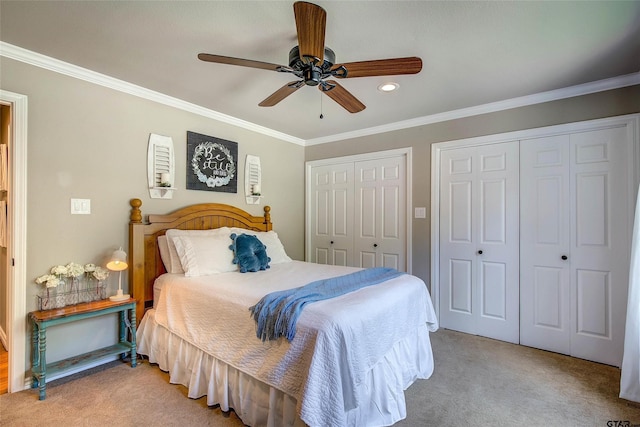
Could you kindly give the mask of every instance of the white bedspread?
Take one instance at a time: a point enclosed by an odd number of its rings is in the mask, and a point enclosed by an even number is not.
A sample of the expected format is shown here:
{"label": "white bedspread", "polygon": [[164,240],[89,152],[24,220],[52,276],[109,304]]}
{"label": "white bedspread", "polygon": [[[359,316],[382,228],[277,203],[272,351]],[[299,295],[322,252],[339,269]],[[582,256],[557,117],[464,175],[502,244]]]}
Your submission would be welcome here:
{"label": "white bedspread", "polygon": [[310,425],[345,425],[344,413],[358,405],[363,397],[357,390],[367,374],[397,342],[415,335],[415,331],[426,324],[431,332],[437,330],[437,320],[424,282],[414,276],[406,275],[329,300],[309,304],[303,311],[298,321],[296,336],[290,343],[283,339],[272,342],[263,342],[256,337],[255,323],[250,317],[249,308],[268,292],[304,285],[314,280],[346,274],[358,269],[294,262],[272,265],[269,270],[243,274],[235,272],[202,277],[186,278],[182,275],[165,274],[158,279],[158,285],[162,290],[156,309],[156,321],[171,332],[224,362],[297,399],[300,418]]}

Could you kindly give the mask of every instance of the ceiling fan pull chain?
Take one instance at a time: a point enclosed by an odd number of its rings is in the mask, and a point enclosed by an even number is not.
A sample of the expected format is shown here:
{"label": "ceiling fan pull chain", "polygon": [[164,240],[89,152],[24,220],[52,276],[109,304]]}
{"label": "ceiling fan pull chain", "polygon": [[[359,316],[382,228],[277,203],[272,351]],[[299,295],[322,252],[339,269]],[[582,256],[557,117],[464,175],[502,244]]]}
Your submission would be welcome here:
{"label": "ceiling fan pull chain", "polygon": [[323,119],[323,99],[321,91],[320,94],[320,114],[319,118],[322,119]]}

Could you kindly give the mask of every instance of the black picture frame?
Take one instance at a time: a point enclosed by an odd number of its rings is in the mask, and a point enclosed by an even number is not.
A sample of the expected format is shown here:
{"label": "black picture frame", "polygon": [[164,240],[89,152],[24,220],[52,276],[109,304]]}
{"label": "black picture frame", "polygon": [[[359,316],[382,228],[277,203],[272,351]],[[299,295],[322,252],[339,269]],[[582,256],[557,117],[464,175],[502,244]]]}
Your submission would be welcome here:
{"label": "black picture frame", "polygon": [[238,167],[237,163],[238,151],[238,144],[235,142],[201,134],[195,132],[187,131],[186,188],[190,190],[195,190],[237,193],[237,185]]}

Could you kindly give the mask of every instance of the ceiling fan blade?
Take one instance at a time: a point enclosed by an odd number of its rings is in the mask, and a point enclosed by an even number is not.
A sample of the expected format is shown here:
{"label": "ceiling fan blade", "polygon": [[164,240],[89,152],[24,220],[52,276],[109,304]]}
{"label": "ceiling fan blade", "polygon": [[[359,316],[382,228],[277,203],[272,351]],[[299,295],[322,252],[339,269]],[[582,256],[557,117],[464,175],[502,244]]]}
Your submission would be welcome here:
{"label": "ceiling fan blade", "polygon": [[367,107],[363,104],[348,91],[335,81],[326,81],[325,83],[329,86],[334,86],[331,90],[326,90],[322,84],[318,86],[321,91],[335,101],[349,112],[354,113],[364,110]]}
{"label": "ceiling fan blade", "polygon": [[259,106],[263,107],[267,107],[274,106],[285,98],[287,97],[304,85],[304,82],[300,81],[294,81],[286,84],[272,94],[260,103],[259,102]]}
{"label": "ceiling fan blade", "polygon": [[198,54],[198,58],[203,61],[232,65],[256,68],[275,71],[279,71],[282,69],[286,69],[288,68],[277,64],[273,64],[264,62],[224,56],[204,53]]}
{"label": "ceiling fan blade", "polygon": [[323,62],[324,58],[325,29],[326,27],[326,11],[321,7],[311,3],[299,1],[293,4],[297,31],[300,56],[304,62],[314,62],[316,57],[320,66]]}
{"label": "ceiling fan blade", "polygon": [[347,71],[346,76],[336,75],[336,77],[344,77],[348,78],[363,77],[367,77],[408,74],[415,74],[420,72],[422,68],[422,60],[417,57],[400,58],[377,60],[355,62],[338,64],[331,68],[334,69],[344,66]]}

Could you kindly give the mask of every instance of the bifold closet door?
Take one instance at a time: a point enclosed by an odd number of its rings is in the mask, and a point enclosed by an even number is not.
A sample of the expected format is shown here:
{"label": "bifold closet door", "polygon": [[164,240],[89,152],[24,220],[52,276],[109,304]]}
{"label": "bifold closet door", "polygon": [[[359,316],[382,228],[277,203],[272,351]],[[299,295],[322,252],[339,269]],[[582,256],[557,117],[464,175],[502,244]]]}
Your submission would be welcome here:
{"label": "bifold closet door", "polygon": [[390,155],[315,166],[310,168],[308,179],[308,243],[307,256],[309,261],[324,264],[350,266],[367,268],[384,266],[407,272],[407,155]]}
{"label": "bifold closet door", "polygon": [[571,354],[571,323],[570,248],[571,235],[570,190],[570,134],[552,137],[521,141],[521,156],[521,228],[521,344],[565,354]]}
{"label": "bifold closet door", "polygon": [[519,153],[518,141],[446,150],[441,153],[440,178],[440,307],[440,323],[442,327],[516,343],[519,341],[519,227],[518,182]]}
{"label": "bifold closet door", "polygon": [[625,126],[521,141],[521,343],[611,365],[620,366],[623,348],[628,279],[629,241],[628,158],[630,151]]}
{"label": "bifold closet door", "polygon": [[354,169],[354,191],[355,195],[354,218],[354,242],[355,266],[366,268],[379,267],[393,268],[402,271],[407,271],[406,249],[406,156],[355,162]]}
{"label": "bifold closet door", "polygon": [[311,171],[311,195],[312,199],[310,216],[311,236],[312,242],[309,261],[322,264],[349,266],[353,266],[353,163],[347,163],[313,167]]}

